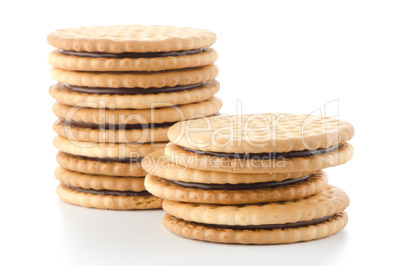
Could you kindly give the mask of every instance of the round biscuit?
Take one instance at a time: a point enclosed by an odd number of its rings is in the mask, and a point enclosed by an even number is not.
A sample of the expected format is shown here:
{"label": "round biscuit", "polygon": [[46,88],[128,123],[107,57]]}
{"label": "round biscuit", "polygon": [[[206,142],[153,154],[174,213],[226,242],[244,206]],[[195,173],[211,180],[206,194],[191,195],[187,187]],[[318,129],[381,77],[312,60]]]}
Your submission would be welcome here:
{"label": "round biscuit", "polygon": [[133,162],[133,163],[107,162],[103,162],[95,160],[91,160],[90,158],[84,158],[65,153],[59,151],[56,156],[56,160],[60,166],[66,169],[77,172],[96,175],[118,176],[135,177],[144,177],[147,173],[141,166],[141,164]]}
{"label": "round biscuit", "polygon": [[227,225],[253,225],[293,223],[301,221],[308,221],[319,218],[330,216],[343,211],[349,206],[349,199],[346,193],[342,190],[332,185],[329,185],[318,193],[309,197],[291,201],[287,201],[247,205],[225,205],[207,204],[187,203],[168,200],[164,199],[163,208],[168,214],[187,221],[191,221],[199,223]]}
{"label": "round biscuit", "polygon": [[170,161],[164,153],[163,148],[147,155],[142,161],[142,165],[143,169],[152,175],[164,178],[164,179],[188,182],[202,183],[223,184],[255,183],[265,182],[269,182],[273,181],[278,182],[289,179],[295,179],[307,176],[315,173],[318,171],[291,172],[283,173],[242,173],[240,174],[234,173],[210,171],[199,169],[188,168]]}
{"label": "round biscuit", "polygon": [[206,116],[210,116],[218,112],[222,106],[222,102],[218,97],[214,97],[201,102],[175,106],[170,106],[162,108],[146,109],[104,109],[100,106],[97,108],[87,108],[76,106],[65,105],[57,102],[53,105],[53,113],[59,118],[68,121],[72,121],[99,124],[145,124],[156,123],[175,122],[190,119],[194,119]]}
{"label": "round biscuit", "polygon": [[310,150],[315,150],[321,148],[326,148],[345,143],[353,137],[354,129],[352,125],[345,121],[335,118],[310,115],[303,115],[272,113],[260,114],[236,116],[218,116],[187,121],[176,124],[169,129],[168,136],[172,143],[195,150],[230,153],[265,153],[276,152],[280,153],[293,151]]}
{"label": "round biscuit", "polygon": [[209,65],[200,67],[190,68],[175,70],[170,70],[155,72],[93,72],[69,71],[57,68],[52,68],[50,74],[53,79],[59,82],[75,86],[96,87],[123,88],[131,88],[138,87],[145,88],[158,87],[156,88],[181,86],[206,82],[214,80],[219,71],[217,65]]}
{"label": "round biscuit", "polygon": [[162,199],[158,198],[154,196],[122,196],[104,195],[100,195],[76,191],[63,184],[59,184],[56,188],[56,192],[60,199],[66,202],[71,204],[89,208],[107,209],[116,210],[122,210],[145,209],[157,209],[161,208]]}
{"label": "round biscuit", "polygon": [[77,107],[99,108],[101,106],[112,107],[118,109],[146,109],[157,108],[201,102],[210,99],[218,92],[220,87],[218,82],[214,80],[202,86],[193,89],[167,93],[147,94],[126,95],[108,94],[98,94],[74,92],[68,89],[60,83],[56,83],[49,88],[50,95],[60,103]]}
{"label": "round biscuit", "polygon": [[46,37],[49,44],[57,48],[65,50],[95,52],[117,53],[128,52],[144,53],[147,52],[160,52],[189,50],[203,48],[210,46],[216,41],[216,34],[208,30],[185,27],[179,27],[159,25],[118,25],[114,26],[87,26],[81,27],[60,29],[53,32]]}
{"label": "round biscuit", "polygon": [[61,136],[56,136],[53,141],[54,146],[61,151],[67,153],[74,155],[96,158],[141,158],[152,152],[165,147],[166,143],[162,142],[163,143],[102,143],[88,142],[76,141],[70,140]]}
{"label": "round biscuit", "polygon": [[189,68],[210,65],[214,63],[218,58],[218,54],[213,48],[207,48],[206,51],[200,53],[180,56],[157,57],[149,58],[104,58],[100,57],[96,58],[92,57],[86,57],[67,55],[63,54],[59,50],[55,50],[48,55],[48,60],[51,65],[57,68],[73,71],[158,71],[178,69]]}
{"label": "round biscuit", "polygon": [[220,243],[243,244],[280,244],[291,243],[314,240],[330,236],[340,231],[346,226],[348,219],[346,212],[341,212],[333,218],[325,222],[304,227],[299,227],[282,229],[264,230],[241,230],[223,229],[209,228],[199,225],[195,225],[166,214],[163,219],[163,225],[170,231],[180,236],[192,239]]}
{"label": "round biscuit", "polygon": [[177,185],[159,177],[148,174],[145,179],[145,188],[154,195],[164,199],[167,199],[172,201],[189,202],[209,204],[251,204],[282,201],[288,201],[303,198],[318,193],[327,186],[328,182],[327,175],[323,172],[318,172],[306,180],[295,184],[272,188],[268,188],[245,190],[211,190],[192,188],[188,188]]}
{"label": "round biscuit", "polygon": [[178,146],[169,142],[165,149],[165,154],[169,159],[169,160],[185,167],[197,169],[202,168],[203,170],[234,173],[282,173],[304,171],[315,171],[343,164],[350,160],[353,155],[353,146],[348,143],[343,144],[340,148],[328,153],[322,153],[324,154],[290,158],[283,158],[267,160],[243,159],[232,159],[199,154],[185,150]]}
{"label": "round biscuit", "polygon": [[57,180],[64,184],[68,186],[72,186],[87,189],[104,190],[129,191],[134,191],[138,192],[146,190],[144,184],[144,177],[121,177],[115,176],[97,175],[87,174],[71,171],[67,169],[61,167],[57,167],[55,171],[55,176]]}

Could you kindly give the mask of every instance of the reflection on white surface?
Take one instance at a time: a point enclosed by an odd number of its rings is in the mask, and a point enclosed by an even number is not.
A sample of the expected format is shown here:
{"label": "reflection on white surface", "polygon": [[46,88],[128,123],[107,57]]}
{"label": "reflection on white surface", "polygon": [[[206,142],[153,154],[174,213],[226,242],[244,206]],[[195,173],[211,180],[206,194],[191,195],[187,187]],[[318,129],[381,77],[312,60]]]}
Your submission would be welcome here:
{"label": "reflection on white surface", "polygon": [[244,261],[248,258],[255,263],[280,265],[284,265],[302,261],[306,262],[311,261],[310,266],[319,261],[324,265],[340,265],[342,259],[341,255],[347,241],[347,230],[342,231],[329,238],[301,243],[281,245],[266,245],[262,246],[250,245],[219,244],[186,239],[175,235],[164,228],[162,224],[162,218],[165,213],[161,210],[139,211],[111,211],[91,209],[73,206],[59,201],[60,229],[61,239],[63,239],[62,247],[69,256],[65,262],[75,262],[79,261],[84,264],[94,262],[93,257],[105,264],[114,264],[117,260],[121,262],[139,262],[158,263],[166,265],[190,265],[220,264],[224,261],[229,265],[235,265]]}

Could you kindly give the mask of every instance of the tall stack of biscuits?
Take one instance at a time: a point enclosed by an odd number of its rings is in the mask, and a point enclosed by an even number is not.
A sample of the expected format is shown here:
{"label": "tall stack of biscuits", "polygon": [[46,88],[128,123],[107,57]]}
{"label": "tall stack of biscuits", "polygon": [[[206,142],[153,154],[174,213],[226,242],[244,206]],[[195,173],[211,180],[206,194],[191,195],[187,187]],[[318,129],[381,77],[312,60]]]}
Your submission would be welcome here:
{"label": "tall stack of biscuits", "polygon": [[347,141],[351,139],[354,133],[354,127],[343,120],[309,115],[275,114],[261,114],[257,115],[229,116],[210,117],[177,123],[169,129],[168,134],[170,141],[166,148],[149,154],[142,162],[144,169],[149,172],[145,180],[145,186],[152,194],[164,199],[163,208],[167,213],[163,220],[164,227],[181,236],[194,239],[216,242],[251,244],[268,244],[289,243],[312,240],[332,235],[345,227],[348,219],[345,210],[349,203],[348,195],[340,189],[328,184],[327,174],[322,169],[342,164],[350,160],[353,154],[353,148]]}
{"label": "tall stack of biscuits", "polygon": [[58,118],[53,127],[58,134],[53,143],[60,151],[57,156],[58,167],[55,172],[56,177],[60,182],[57,188],[57,193],[62,200],[75,205],[105,209],[149,209],[160,208],[162,200],[146,191],[144,185],[144,177],[146,173],[141,167],[141,160],[149,153],[165,147],[168,140],[167,131],[170,126],[179,121],[215,115],[221,107],[221,100],[213,96],[219,91],[219,84],[215,79],[219,70],[214,64],[217,58],[216,51],[209,47],[216,41],[216,35],[210,31],[199,29],[164,26],[151,26],[129,25],[70,28],[58,30],[48,35],[48,43],[58,48],[49,54],[48,60],[53,66],[51,77],[58,82],[49,88],[50,95],[57,100],[53,107],[53,111]]}

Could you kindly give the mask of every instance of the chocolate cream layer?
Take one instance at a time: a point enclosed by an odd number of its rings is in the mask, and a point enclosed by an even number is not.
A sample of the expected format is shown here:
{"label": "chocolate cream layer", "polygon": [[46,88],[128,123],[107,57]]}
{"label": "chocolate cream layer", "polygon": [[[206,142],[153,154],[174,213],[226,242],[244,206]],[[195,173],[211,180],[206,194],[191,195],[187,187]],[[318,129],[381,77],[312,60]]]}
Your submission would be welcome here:
{"label": "chocolate cream layer", "polygon": [[[180,121],[168,122],[159,123],[139,124],[99,124],[93,123],[81,122],[59,118],[60,121],[66,126],[81,128],[86,128],[100,130],[137,130],[135,129],[142,130],[149,129],[164,128],[168,128]],[[220,113],[216,113],[209,116],[208,117],[212,116],[216,116]]]}
{"label": "chocolate cream layer", "polygon": [[329,153],[336,150],[340,148],[344,144],[338,144],[340,145],[331,146],[327,148],[321,148],[314,150],[310,150],[294,151],[282,153],[273,152],[269,153],[233,153],[215,152],[196,150],[180,146],[181,149],[198,154],[224,158],[233,159],[251,159],[249,160],[256,159],[262,160],[275,159],[282,159],[299,157],[303,157],[322,154]]}
{"label": "chocolate cream layer", "polygon": [[81,192],[93,194],[98,195],[102,195],[121,196],[152,196],[152,194],[147,191],[133,192],[135,191],[121,191],[109,190],[105,190],[85,189],[72,186],[71,186],[68,187],[76,191]]}
{"label": "chocolate cream layer", "polygon": [[140,87],[128,88],[118,88],[96,87],[89,87],[75,86],[67,84],[60,84],[69,90],[75,92],[91,94],[99,94],[122,95],[141,95],[152,94],[169,93],[190,90],[201,87],[209,83],[207,82],[204,83],[200,83],[183,86],[169,87],[165,87],[159,88],[153,87],[145,89]]}
{"label": "chocolate cream layer", "polygon": [[77,56],[81,57],[104,58],[150,58],[159,57],[180,56],[189,55],[201,53],[206,51],[206,48],[200,48],[202,49],[184,50],[180,51],[160,52],[138,53],[125,52],[123,53],[114,53],[92,52],[79,51],[61,50],[60,48],[59,52],[66,55]]}
{"label": "chocolate cream layer", "polygon": [[178,122],[174,122],[155,123],[145,124],[99,124],[83,122],[76,122],[78,121],[60,119],[60,120],[64,125],[69,126],[82,128],[86,128],[102,130],[129,130],[138,129],[145,130],[143,129],[164,128],[169,127]]}
{"label": "chocolate cream layer", "polygon": [[337,215],[336,213],[335,215],[319,218],[307,221],[301,221],[293,223],[277,224],[252,225],[240,226],[242,225],[231,225],[211,224],[201,223],[185,221],[186,222],[197,226],[201,226],[209,228],[221,229],[244,230],[269,230],[280,229],[293,228],[304,227],[312,225],[316,225],[330,220],[336,217]]}
{"label": "chocolate cream layer", "polygon": [[73,157],[78,159],[94,161],[100,162],[119,163],[141,163],[141,162],[143,159],[143,157],[135,158],[110,158],[92,157],[80,156],[67,153],[64,154],[66,154],[70,157]]}
{"label": "chocolate cream layer", "polygon": [[289,185],[296,184],[307,180],[313,175],[309,175],[304,177],[295,179],[288,179],[283,181],[277,182],[276,181],[268,182],[252,183],[248,184],[244,183],[236,184],[210,184],[200,183],[186,182],[164,179],[167,181],[174,184],[182,187],[206,190],[252,190],[257,189],[272,188]]}

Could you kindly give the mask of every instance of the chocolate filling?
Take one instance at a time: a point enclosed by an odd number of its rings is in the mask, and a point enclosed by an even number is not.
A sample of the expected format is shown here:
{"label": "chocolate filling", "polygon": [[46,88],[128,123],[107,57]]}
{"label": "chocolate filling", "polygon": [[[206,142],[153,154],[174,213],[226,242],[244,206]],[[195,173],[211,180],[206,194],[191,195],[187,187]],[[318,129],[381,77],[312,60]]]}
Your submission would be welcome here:
{"label": "chocolate filling", "polygon": [[108,158],[92,157],[80,156],[67,153],[65,153],[69,156],[74,157],[79,159],[95,161],[102,162],[122,163],[141,163],[141,162],[143,159],[143,157],[137,158]]}
{"label": "chocolate filling", "polygon": [[93,52],[77,51],[63,50],[59,49],[60,53],[67,55],[83,57],[102,58],[146,58],[161,57],[176,56],[180,56],[196,54],[201,53],[206,51],[206,48],[200,48],[202,49],[186,50],[180,51],[160,52],[138,53],[125,52],[123,53],[113,53]]}
{"label": "chocolate filling", "polygon": [[121,191],[109,190],[105,190],[85,189],[72,186],[70,186],[68,187],[76,191],[81,192],[99,195],[103,195],[120,196],[153,196],[147,191],[142,191],[138,192],[130,191]]}
{"label": "chocolate filling", "polygon": [[145,124],[98,124],[92,123],[80,122],[69,120],[60,119],[60,120],[64,125],[68,126],[84,128],[96,129],[101,130],[105,129],[106,130],[127,130],[138,129],[145,130],[143,129],[164,128],[169,127],[178,122],[174,122],[157,123]]}
{"label": "chocolate filling", "polygon": [[244,226],[240,225],[231,225],[211,224],[199,223],[195,222],[191,222],[185,221],[188,223],[198,226],[203,226],[209,228],[229,229],[236,230],[265,230],[282,229],[291,228],[304,227],[312,225],[314,225],[325,222],[337,216],[337,214],[334,215],[320,218],[319,218],[307,221],[301,221],[293,223],[277,224],[252,225],[248,225]]}
{"label": "chocolate filling", "polygon": [[186,182],[171,180],[165,180],[182,187],[189,188],[201,189],[206,190],[250,190],[257,189],[272,188],[299,183],[305,181],[313,175],[309,175],[304,177],[296,179],[289,179],[282,181],[278,182],[272,181],[274,182],[266,182],[246,184],[247,183],[233,184],[208,184],[200,183]]}
{"label": "chocolate filling", "polygon": [[94,94],[100,94],[123,95],[141,95],[150,94],[169,93],[181,91],[194,89],[203,86],[208,83],[198,83],[184,86],[168,87],[157,88],[153,87],[145,89],[140,87],[128,88],[118,88],[96,87],[85,87],[75,86],[67,84],[63,84],[68,90],[81,93]]}
{"label": "chocolate filling", "polygon": [[290,151],[292,152],[280,153],[275,152],[267,153],[235,153],[213,152],[207,151],[195,150],[181,146],[180,146],[183,150],[191,152],[198,154],[232,159],[257,159],[261,160],[278,159],[301,157],[323,154],[331,152],[340,148],[344,144],[338,144],[338,145],[327,147],[329,148],[321,148],[314,150]]}

